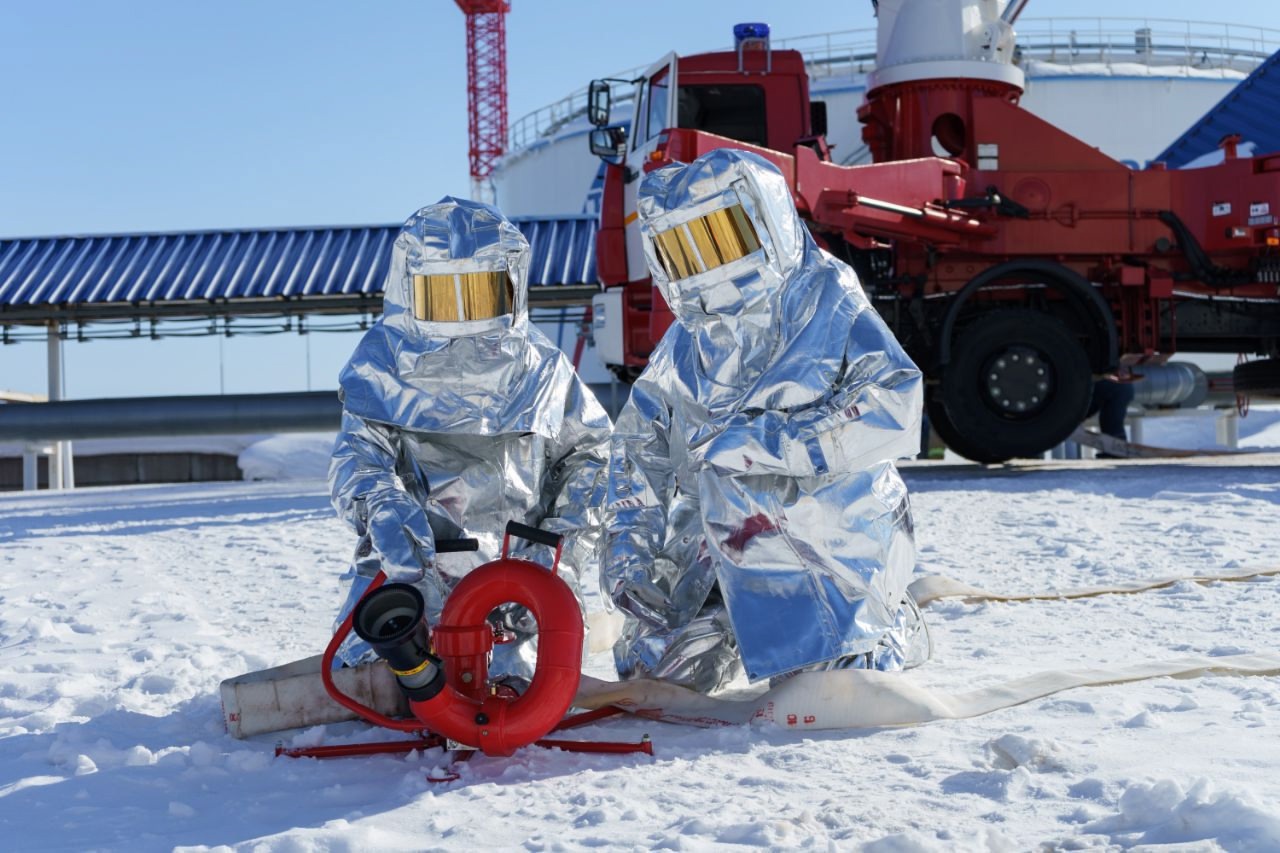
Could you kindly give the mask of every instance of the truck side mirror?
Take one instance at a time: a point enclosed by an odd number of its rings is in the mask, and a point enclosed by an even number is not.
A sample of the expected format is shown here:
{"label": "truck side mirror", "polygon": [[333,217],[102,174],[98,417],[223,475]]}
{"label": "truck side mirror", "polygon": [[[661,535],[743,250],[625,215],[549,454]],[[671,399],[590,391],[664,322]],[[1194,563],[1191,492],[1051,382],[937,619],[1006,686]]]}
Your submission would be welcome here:
{"label": "truck side mirror", "polygon": [[589,137],[589,146],[591,153],[610,163],[621,164],[625,158],[626,150],[627,132],[624,125],[611,125],[592,130]]}
{"label": "truck side mirror", "polygon": [[813,136],[825,136],[828,130],[827,115],[827,104],[823,101],[810,101],[810,121],[811,127],[810,134]]}
{"label": "truck side mirror", "polygon": [[606,80],[592,80],[588,90],[587,113],[589,122],[597,127],[603,127],[609,123],[611,107],[611,94],[610,85]]}

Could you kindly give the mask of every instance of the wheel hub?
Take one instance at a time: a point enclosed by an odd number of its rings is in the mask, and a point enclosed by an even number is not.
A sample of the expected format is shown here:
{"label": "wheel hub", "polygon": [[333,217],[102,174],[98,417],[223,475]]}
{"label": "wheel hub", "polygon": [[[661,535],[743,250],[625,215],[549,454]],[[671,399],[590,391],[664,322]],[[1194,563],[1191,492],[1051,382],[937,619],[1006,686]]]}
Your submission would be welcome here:
{"label": "wheel hub", "polygon": [[1030,416],[1044,409],[1052,395],[1054,380],[1051,365],[1041,352],[1029,346],[1011,346],[995,354],[985,362],[982,376],[984,392],[988,402],[995,410],[1007,416],[1018,418]]}

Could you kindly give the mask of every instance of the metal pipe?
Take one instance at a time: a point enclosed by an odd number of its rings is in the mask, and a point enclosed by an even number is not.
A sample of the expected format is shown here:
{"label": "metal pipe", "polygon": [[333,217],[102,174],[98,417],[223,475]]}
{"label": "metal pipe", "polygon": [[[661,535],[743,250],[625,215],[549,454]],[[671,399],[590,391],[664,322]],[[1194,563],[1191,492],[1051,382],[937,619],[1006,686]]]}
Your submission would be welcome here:
{"label": "metal pipe", "polygon": [[0,441],[40,442],[72,439],[199,435],[274,432],[336,431],[340,426],[341,405],[335,391],[262,394],[154,397],[82,400],[42,403],[11,403],[0,407]]}
{"label": "metal pipe", "polygon": [[1143,377],[1134,384],[1134,403],[1146,406],[1173,406],[1194,407],[1204,403],[1209,393],[1208,377],[1198,365],[1188,362],[1170,362],[1164,365],[1142,364],[1133,367],[1132,372]]}
{"label": "metal pipe", "polygon": [[1009,0],[1001,17],[1004,22],[1010,25],[1013,25],[1030,0]]}
{"label": "metal pipe", "polygon": [[866,196],[858,195],[855,203],[864,206],[895,213],[915,218],[921,218],[925,215],[923,210],[917,209],[878,199],[872,198]]}
{"label": "metal pipe", "polygon": [[[29,305],[5,305],[2,318],[5,325],[29,325],[46,323],[51,320],[65,324],[118,320],[155,320],[195,318],[227,318],[250,317],[271,318],[310,315],[366,314],[375,317],[382,312],[382,294],[357,294],[345,296],[306,297],[281,300],[277,298],[248,298],[214,302],[206,299],[165,301],[145,304],[121,303],[78,303],[66,306]],[[528,293],[529,307],[542,308],[590,306],[592,298],[601,289],[597,283],[530,286]]]}
{"label": "metal pipe", "polygon": [[[118,398],[36,403],[8,403],[0,406],[0,441],[36,443],[73,439],[231,434],[263,432],[335,431],[340,427],[341,404],[335,391],[258,394]],[[609,385],[595,384],[589,386],[614,417],[627,394],[618,394],[610,406]]]}

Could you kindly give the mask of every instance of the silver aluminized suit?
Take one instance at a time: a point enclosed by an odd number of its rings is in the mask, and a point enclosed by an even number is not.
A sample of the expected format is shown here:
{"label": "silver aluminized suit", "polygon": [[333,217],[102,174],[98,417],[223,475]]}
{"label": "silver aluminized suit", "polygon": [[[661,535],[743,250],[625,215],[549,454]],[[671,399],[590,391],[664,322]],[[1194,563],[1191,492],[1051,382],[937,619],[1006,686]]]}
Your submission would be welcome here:
{"label": "silver aluminized suit", "polygon": [[[905,593],[916,562],[908,493],[891,460],[918,452],[922,377],[864,295],[853,270],[817,247],[798,216],[785,181],[774,166],[750,153],[720,148],[687,165],[673,164],[646,175],[639,191],[639,213],[647,258],[655,282],[678,319],[658,344],[614,427],[601,578],[605,595],[625,611],[626,623],[614,655],[621,676],[663,678],[707,693],[723,688],[744,670],[750,682],[807,667],[850,666],[896,669],[928,659],[928,636],[917,608]],[[718,231],[748,231],[744,244],[716,259]]]}
{"label": "silver aluminized suit", "polygon": [[[394,244],[382,316],[362,339],[339,377],[344,409],[329,471],[333,505],[359,536],[351,573],[352,585],[338,620],[350,612],[379,568],[393,581],[412,582],[424,595],[428,624],[436,624],[449,591],[470,569],[499,557],[505,524],[515,520],[565,535],[560,574],[577,592],[580,572],[594,564],[601,527],[601,507],[611,426],[607,415],[560,350],[529,322],[527,304],[528,241],[496,208],[474,202],[447,198],[418,212],[405,223]],[[456,276],[506,273],[509,312],[493,318],[447,322],[417,319],[415,283],[441,279],[451,288]],[[495,647],[492,672],[526,677],[532,672],[531,615],[511,605],[502,617],[518,640]],[[550,566],[552,550],[512,538],[512,554]],[[436,539],[477,538],[479,552],[436,554]],[[352,665],[373,654],[354,634],[339,651],[339,659]]]}

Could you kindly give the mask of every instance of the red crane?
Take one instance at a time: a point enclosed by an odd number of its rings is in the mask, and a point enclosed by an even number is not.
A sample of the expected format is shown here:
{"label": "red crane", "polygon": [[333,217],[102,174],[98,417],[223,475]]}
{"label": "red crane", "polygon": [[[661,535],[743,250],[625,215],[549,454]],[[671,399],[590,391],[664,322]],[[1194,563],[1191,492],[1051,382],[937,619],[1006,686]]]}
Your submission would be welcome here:
{"label": "red crane", "polygon": [[469,131],[469,157],[473,196],[478,200],[493,201],[489,178],[497,161],[505,151],[508,124],[506,83],[505,16],[510,10],[510,0],[454,0],[466,16]]}

